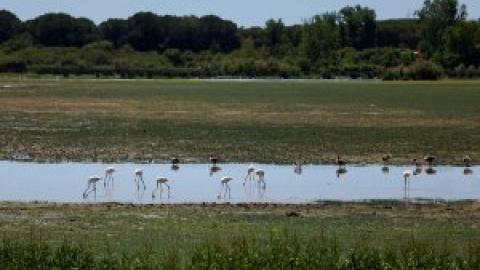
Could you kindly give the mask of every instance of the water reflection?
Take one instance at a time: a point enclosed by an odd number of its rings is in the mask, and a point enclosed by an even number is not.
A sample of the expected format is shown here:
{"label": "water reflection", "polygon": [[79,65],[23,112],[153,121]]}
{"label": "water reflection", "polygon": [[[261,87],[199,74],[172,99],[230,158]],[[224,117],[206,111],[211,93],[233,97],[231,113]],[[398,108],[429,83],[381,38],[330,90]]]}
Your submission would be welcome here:
{"label": "water reflection", "polygon": [[216,173],[220,171],[221,171],[221,167],[216,165],[214,165],[210,167],[209,170],[209,175],[212,176]]}
{"label": "water reflection", "polygon": [[294,173],[298,175],[301,175],[303,171],[302,164],[296,164],[294,169]]}
{"label": "water reflection", "polygon": [[181,167],[177,164],[173,164],[171,167],[171,170],[174,171],[178,171],[180,168]]}
{"label": "water reflection", "polygon": [[463,174],[467,176],[469,175],[473,175],[474,173],[474,171],[473,170],[469,168],[465,168],[463,171]]}
{"label": "water reflection", "polygon": [[425,172],[427,175],[434,175],[438,172],[432,167],[430,167],[426,169]]}
{"label": "water reflection", "polygon": [[388,175],[390,171],[390,170],[388,166],[384,166],[383,168],[382,166],[382,173]]}
{"label": "water reflection", "polygon": [[345,175],[346,173],[347,175],[348,170],[346,168],[342,167],[338,168],[336,171],[336,175],[338,179],[339,179]]}
{"label": "water reflection", "polygon": [[[232,202],[310,202],[320,200],[347,200],[429,198],[454,200],[465,199],[480,200],[480,177],[473,174],[477,167],[436,166],[432,168],[418,168],[414,166],[388,166],[388,174],[383,165],[353,166],[347,168],[334,165],[310,165],[306,171],[304,167],[301,176],[294,171],[291,164],[286,166],[263,164],[254,166],[256,170],[249,172],[250,164],[221,164],[214,167],[209,164],[182,164],[182,170],[171,171],[171,164],[144,164],[141,169],[142,173],[141,178],[134,173],[138,168],[138,164],[114,164],[119,170],[115,172],[115,186],[111,180],[108,185],[102,186],[106,164],[92,163],[68,163],[46,164],[9,162],[0,162],[0,201],[31,201],[36,200],[56,202],[83,202],[81,194],[87,199],[98,202],[113,201],[142,203],[147,196],[145,203],[151,202],[150,195],[154,198],[169,199],[168,203],[187,202],[216,202],[219,196]],[[401,173],[406,170],[412,171],[411,188],[406,187]],[[158,173],[170,181],[161,183],[149,173]],[[228,176],[236,179],[226,184],[221,184],[221,176]],[[102,172],[89,178],[90,172]],[[172,179],[181,180],[172,185]],[[221,165],[222,175],[217,174]],[[391,181],[384,181],[387,174]],[[257,171],[263,171],[263,175],[256,174]],[[465,181],[467,177],[476,181]],[[213,178],[209,175],[213,168]],[[343,181],[335,181],[339,177]],[[268,198],[266,195],[268,182]],[[209,173],[204,172],[208,167]]]}

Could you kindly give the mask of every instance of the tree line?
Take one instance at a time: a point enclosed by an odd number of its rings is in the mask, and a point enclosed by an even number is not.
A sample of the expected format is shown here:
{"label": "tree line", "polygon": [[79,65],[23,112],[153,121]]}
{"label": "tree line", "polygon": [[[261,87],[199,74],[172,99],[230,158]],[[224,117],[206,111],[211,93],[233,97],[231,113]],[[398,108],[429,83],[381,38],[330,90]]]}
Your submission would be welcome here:
{"label": "tree line", "polygon": [[414,18],[378,21],[375,10],[360,5],[344,7],[338,11],[316,15],[297,25],[286,26],[281,19],[270,19],[261,27],[241,28],[231,21],[212,15],[199,17],[193,16],[163,16],[148,12],[139,12],[126,19],[109,19],[97,25],[88,18],[78,18],[62,13],[48,13],[23,22],[14,14],[6,10],[0,10],[0,72],[26,72],[60,74],[93,74],[97,76],[148,77],[202,77],[225,76],[260,77],[319,77],[330,78],[339,76],[392,79],[435,79],[442,76],[461,77],[480,76],[480,20],[467,20],[467,6],[459,4],[457,0],[426,0],[416,12]]}

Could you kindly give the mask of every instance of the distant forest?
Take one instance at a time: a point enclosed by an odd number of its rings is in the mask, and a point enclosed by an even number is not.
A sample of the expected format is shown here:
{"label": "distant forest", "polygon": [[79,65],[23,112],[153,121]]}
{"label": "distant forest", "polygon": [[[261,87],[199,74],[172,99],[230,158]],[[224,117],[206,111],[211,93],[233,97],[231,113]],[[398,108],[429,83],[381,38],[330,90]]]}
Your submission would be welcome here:
{"label": "distant forest", "polygon": [[459,4],[457,0],[427,0],[415,13],[414,18],[377,21],[375,10],[360,5],[344,7],[338,11],[320,14],[308,19],[297,25],[287,26],[279,19],[270,19],[262,27],[239,28],[234,22],[212,15],[202,17],[158,15],[150,12],[139,12],[126,19],[109,19],[97,25],[88,18],[76,18],[64,13],[48,13],[27,21],[21,21],[12,11],[0,10],[0,73],[15,73],[52,74],[67,76],[89,74],[100,78],[113,76],[124,78],[188,77],[299,78],[378,78],[386,80],[427,80],[449,77],[463,78],[480,77],[480,20],[467,20],[467,6]]}

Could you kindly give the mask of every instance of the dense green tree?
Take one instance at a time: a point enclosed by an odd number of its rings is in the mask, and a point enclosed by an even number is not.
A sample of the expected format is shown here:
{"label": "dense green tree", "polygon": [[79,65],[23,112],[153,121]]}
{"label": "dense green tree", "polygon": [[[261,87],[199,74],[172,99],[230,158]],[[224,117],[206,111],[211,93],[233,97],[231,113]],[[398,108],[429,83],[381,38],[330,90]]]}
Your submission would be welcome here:
{"label": "dense green tree", "polygon": [[480,22],[460,22],[447,28],[443,34],[442,45],[442,63],[445,68],[454,68],[462,64],[466,66],[480,64]]}
{"label": "dense green tree", "polygon": [[317,15],[306,21],[303,27],[302,50],[304,55],[313,63],[319,65],[325,65],[333,62],[334,52],[338,47],[339,42],[338,29],[336,22],[337,16],[335,13],[329,13],[322,15]]}
{"label": "dense green tree", "polygon": [[418,21],[415,19],[392,19],[394,20],[377,21],[377,30],[376,35],[377,41],[376,45],[379,47],[406,47],[412,49],[417,49],[421,37],[419,25]]}
{"label": "dense green tree", "polygon": [[15,14],[12,13],[6,10],[0,10],[0,43],[2,43],[8,40],[19,33],[20,28],[22,24],[22,23]]}
{"label": "dense green tree", "polygon": [[425,0],[423,6],[423,7],[415,12],[422,27],[422,37],[425,43],[423,46],[424,52],[429,55],[438,50],[442,43],[443,35],[447,28],[456,24],[457,23],[465,20],[467,16],[467,10],[465,5],[459,5],[458,0]]}
{"label": "dense green tree", "polygon": [[278,45],[284,41],[284,36],[285,26],[281,19],[276,20],[272,19],[269,19],[266,23],[265,29],[267,41],[267,46],[272,47],[278,46]]}
{"label": "dense green tree", "polygon": [[99,25],[99,29],[103,39],[107,40],[111,42],[118,48],[127,43],[128,39],[128,22],[123,19],[108,19],[107,21],[103,22]]}
{"label": "dense green tree", "polygon": [[366,7],[361,7],[359,4],[354,7],[348,6],[341,9],[338,15],[340,36],[340,42],[342,47],[353,47],[358,50],[359,50],[375,46],[376,38],[376,14],[374,10]]}
{"label": "dense green tree", "polygon": [[136,50],[143,51],[147,51],[156,50],[160,48],[162,44],[166,42],[165,38],[166,36],[161,26],[158,22],[158,16],[151,12],[139,12],[134,15],[128,19],[128,40],[130,45]]}
{"label": "dense green tree", "polygon": [[237,26],[233,22],[224,20],[214,15],[207,15],[209,16],[204,16],[199,19],[197,26],[194,32],[194,50],[209,50],[226,53],[238,48],[240,44],[237,33]]}
{"label": "dense green tree", "polygon": [[47,13],[49,14],[42,15],[26,23],[28,32],[33,36],[34,43],[46,46],[63,46],[68,47],[73,46],[80,47],[91,42],[97,41],[99,38],[96,25],[91,20],[84,18],[75,18],[67,14],[59,13]]}

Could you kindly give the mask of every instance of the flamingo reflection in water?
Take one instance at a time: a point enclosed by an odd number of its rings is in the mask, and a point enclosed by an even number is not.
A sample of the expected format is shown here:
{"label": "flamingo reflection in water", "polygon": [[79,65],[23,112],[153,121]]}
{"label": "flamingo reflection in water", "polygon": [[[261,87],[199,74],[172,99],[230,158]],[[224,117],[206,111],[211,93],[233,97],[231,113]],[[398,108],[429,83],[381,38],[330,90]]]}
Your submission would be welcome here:
{"label": "flamingo reflection in water", "polygon": [[336,171],[336,175],[338,179],[339,179],[346,174],[347,174],[348,170],[346,168],[340,167],[342,168],[338,168]]}
{"label": "flamingo reflection in water", "polygon": [[221,167],[216,165],[212,166],[209,169],[209,175],[212,176],[216,173],[220,171],[221,171]]}

